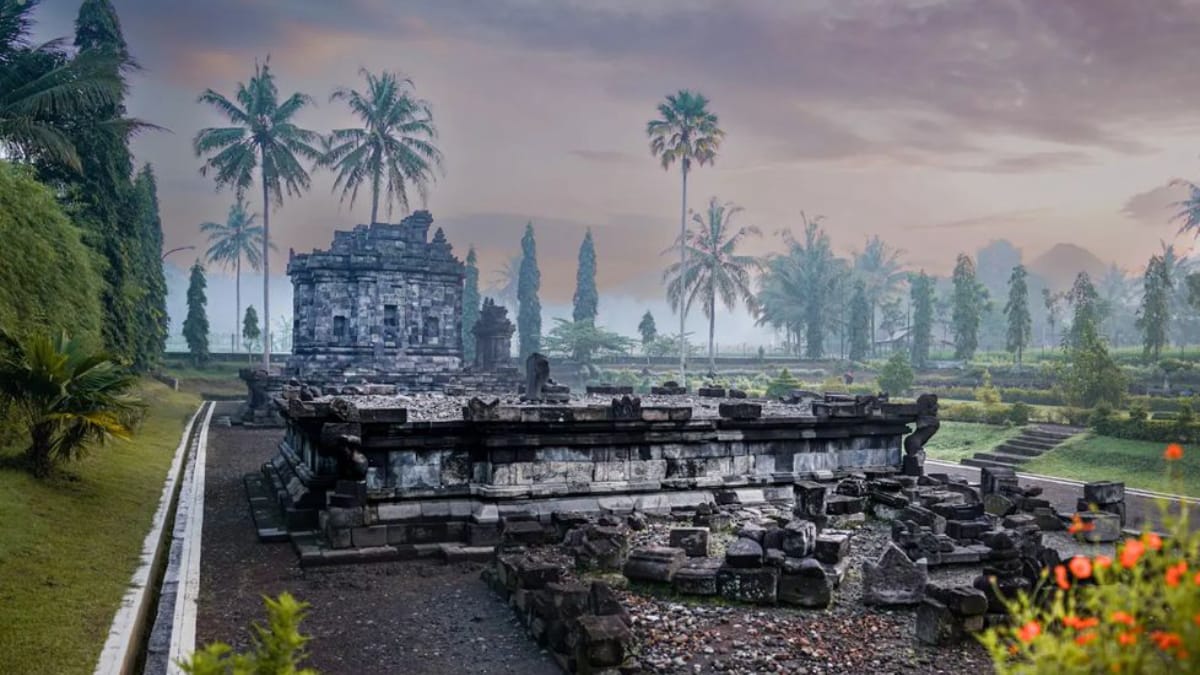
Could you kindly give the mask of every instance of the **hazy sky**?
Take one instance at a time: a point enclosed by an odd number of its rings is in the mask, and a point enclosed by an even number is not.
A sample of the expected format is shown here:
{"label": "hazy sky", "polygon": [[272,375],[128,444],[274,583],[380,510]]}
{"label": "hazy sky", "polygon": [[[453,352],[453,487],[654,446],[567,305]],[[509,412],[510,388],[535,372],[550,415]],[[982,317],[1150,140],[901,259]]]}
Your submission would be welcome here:
{"label": "hazy sky", "polygon": [[[678,226],[679,175],[664,172],[648,154],[644,127],[664,93],[690,87],[707,94],[728,135],[715,166],[696,171],[688,190],[697,209],[712,195],[744,205],[743,222],[763,228],[760,252],[778,245],[777,230],[798,226],[800,212],[824,215],[836,248],[848,253],[874,232],[907,251],[908,262],[944,274],[958,251],[973,251],[995,238],[1008,238],[1031,258],[1058,242],[1073,242],[1133,270],[1176,230],[1167,222],[1172,195],[1162,187],[1173,177],[1200,178],[1200,3],[1183,0],[711,1],[357,0],[115,0],[131,50],[146,70],[134,79],[130,113],[173,130],[137,139],[138,158],[157,167],[167,247],[198,242],[197,223],[223,218],[232,198],[199,175],[190,144],[196,130],[222,121],[194,100],[206,86],[230,95],[268,52],[283,94],[302,90],[320,103],[300,120],[320,132],[355,122],[328,94],[338,85],[358,86],[357,68],[398,70],[413,78],[419,94],[432,101],[447,165],[427,204],[461,256],[472,242],[479,250],[484,280],[513,253],[526,219],[537,227],[545,301],[567,303],[573,290],[576,251],[586,225],[595,232],[601,289],[637,305],[661,297],[661,256]],[[327,246],[333,230],[347,228],[369,216],[369,199],[363,197],[352,212],[330,193],[331,177],[317,174],[311,194],[288,202],[271,223],[281,253]],[[39,36],[69,35],[76,2],[47,0],[39,11]]]}

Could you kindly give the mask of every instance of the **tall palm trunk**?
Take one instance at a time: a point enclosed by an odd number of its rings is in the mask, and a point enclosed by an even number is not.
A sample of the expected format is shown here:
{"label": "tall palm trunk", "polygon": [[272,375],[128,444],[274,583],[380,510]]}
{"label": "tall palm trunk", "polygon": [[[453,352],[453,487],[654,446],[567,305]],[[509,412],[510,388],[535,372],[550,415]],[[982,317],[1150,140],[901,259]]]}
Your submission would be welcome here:
{"label": "tall palm trunk", "polygon": [[236,347],[242,343],[240,300],[240,270],[241,250],[239,249],[235,266],[235,343],[233,351],[236,352]]}
{"label": "tall palm trunk", "polygon": [[262,367],[269,372],[270,371],[271,341],[269,292],[269,277],[270,273],[269,250],[270,243],[269,234],[269,192],[265,167],[262,172],[262,187],[264,203],[263,216],[263,259],[262,263],[264,277],[263,282],[263,327],[262,331],[263,339]]}
{"label": "tall palm trunk", "polygon": [[715,327],[715,287],[710,290],[708,301],[709,319],[709,362],[710,366],[709,371],[710,374],[715,374],[715,345],[714,341]]}
{"label": "tall palm trunk", "polygon": [[372,187],[372,197],[371,224],[377,222],[378,203],[379,197],[381,175],[380,172],[375,172],[373,176]]}
{"label": "tall palm trunk", "polygon": [[687,302],[687,280],[688,276],[686,238],[687,169],[686,159],[681,165],[682,181],[680,253],[681,278],[680,289],[680,386],[686,387],[686,344],[685,326]]}

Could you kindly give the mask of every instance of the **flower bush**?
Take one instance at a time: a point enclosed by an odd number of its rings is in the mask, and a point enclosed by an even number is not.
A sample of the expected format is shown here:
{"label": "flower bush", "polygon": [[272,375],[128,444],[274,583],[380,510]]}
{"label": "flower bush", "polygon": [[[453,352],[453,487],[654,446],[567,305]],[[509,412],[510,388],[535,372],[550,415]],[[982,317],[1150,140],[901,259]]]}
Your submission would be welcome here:
{"label": "flower bush", "polygon": [[[1160,504],[1167,537],[1147,530],[1141,537],[1127,539],[1117,545],[1115,558],[1077,556],[1045,573],[1042,581],[1031,593],[1019,595],[1008,603],[1012,622],[983,631],[978,638],[988,651],[998,673],[1200,673],[1200,534],[1189,529],[1186,509],[1166,500]],[[1174,463],[1183,456],[1183,447],[1172,443],[1162,455],[1174,478],[1178,478]],[[1078,535],[1088,528],[1077,516],[1069,531]]]}

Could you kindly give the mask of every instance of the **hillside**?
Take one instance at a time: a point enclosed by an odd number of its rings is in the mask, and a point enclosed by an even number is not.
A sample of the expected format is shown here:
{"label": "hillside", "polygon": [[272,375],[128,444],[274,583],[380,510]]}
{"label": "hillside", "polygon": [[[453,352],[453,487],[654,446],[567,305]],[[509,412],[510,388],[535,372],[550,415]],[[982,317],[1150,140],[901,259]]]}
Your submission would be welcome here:
{"label": "hillside", "polygon": [[1061,243],[1054,246],[1028,264],[1029,271],[1044,279],[1052,290],[1059,291],[1069,289],[1079,272],[1086,271],[1094,282],[1102,277],[1107,268],[1106,264],[1088,250],[1073,244]]}

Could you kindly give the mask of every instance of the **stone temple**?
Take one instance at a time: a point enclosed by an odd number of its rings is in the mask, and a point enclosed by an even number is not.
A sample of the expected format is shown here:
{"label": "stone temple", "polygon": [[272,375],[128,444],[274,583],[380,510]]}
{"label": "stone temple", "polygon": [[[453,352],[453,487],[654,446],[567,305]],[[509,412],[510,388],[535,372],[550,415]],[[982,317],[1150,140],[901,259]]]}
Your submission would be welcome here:
{"label": "stone temple", "polygon": [[423,209],[403,219],[399,224],[375,223],[336,232],[330,249],[306,254],[291,253],[287,269],[294,289],[293,352],[287,363],[287,376],[314,383],[340,383],[358,381],[397,384],[409,390],[433,390],[442,388],[462,367],[462,297],[465,269],[439,227],[430,241],[428,231],[434,218]]}

